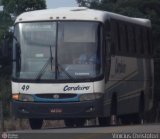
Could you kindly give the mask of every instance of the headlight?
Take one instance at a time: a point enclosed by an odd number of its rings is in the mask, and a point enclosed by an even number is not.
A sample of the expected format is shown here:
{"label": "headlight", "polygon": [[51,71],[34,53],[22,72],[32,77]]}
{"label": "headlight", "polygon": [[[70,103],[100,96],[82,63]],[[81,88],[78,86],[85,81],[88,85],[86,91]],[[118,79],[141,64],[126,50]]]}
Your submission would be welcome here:
{"label": "headlight", "polygon": [[34,101],[34,97],[32,95],[26,94],[22,94],[18,93],[20,94],[13,94],[12,97],[13,100],[22,101],[29,102],[33,102]]}
{"label": "headlight", "polygon": [[87,94],[82,94],[80,97],[80,101],[86,101],[98,99],[102,96],[102,93],[91,93]]}

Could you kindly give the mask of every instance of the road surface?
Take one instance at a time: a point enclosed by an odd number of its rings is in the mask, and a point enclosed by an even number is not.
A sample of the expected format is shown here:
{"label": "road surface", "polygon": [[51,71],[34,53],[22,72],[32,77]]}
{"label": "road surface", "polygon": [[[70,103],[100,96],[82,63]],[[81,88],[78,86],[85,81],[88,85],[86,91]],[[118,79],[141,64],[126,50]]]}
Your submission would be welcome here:
{"label": "road surface", "polygon": [[15,134],[19,134],[20,137],[18,138],[22,139],[37,138],[34,136],[36,135],[38,136],[37,139],[109,139],[116,139],[120,138],[124,139],[129,138],[150,138],[159,139],[160,137],[160,124],[148,124],[144,125],[139,125],[121,126],[103,127],[91,127],[73,128],[53,128],[37,130],[32,130],[14,131],[8,133]]}

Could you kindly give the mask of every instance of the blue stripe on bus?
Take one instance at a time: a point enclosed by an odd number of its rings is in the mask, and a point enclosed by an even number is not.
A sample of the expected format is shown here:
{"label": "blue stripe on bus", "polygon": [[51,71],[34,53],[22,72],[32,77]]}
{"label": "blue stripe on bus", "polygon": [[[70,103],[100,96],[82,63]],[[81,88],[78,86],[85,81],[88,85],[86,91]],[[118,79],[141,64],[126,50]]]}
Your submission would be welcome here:
{"label": "blue stripe on bus", "polygon": [[54,98],[52,99],[42,98],[36,97],[38,96],[33,95],[35,103],[36,102],[78,102],[79,101],[79,97],[80,95],[75,96],[77,97],[71,98],[59,99],[55,99]]}

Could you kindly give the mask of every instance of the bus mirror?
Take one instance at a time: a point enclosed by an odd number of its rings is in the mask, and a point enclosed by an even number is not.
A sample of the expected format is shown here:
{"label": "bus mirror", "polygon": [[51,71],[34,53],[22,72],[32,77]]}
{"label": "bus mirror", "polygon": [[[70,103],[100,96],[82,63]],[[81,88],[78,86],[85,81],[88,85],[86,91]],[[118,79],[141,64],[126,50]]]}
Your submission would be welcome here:
{"label": "bus mirror", "polygon": [[21,52],[20,47],[20,45],[17,41],[15,45],[16,47],[17,58],[15,59],[19,59],[20,57]]}
{"label": "bus mirror", "polygon": [[16,70],[19,71],[21,70],[21,50],[20,45],[17,41],[15,45],[16,47]]}
{"label": "bus mirror", "polygon": [[108,50],[106,51],[109,51],[110,54],[113,55],[115,54],[115,50],[114,45],[109,34],[106,36],[106,42],[107,48]]}
{"label": "bus mirror", "polygon": [[4,37],[2,44],[2,50],[1,48],[2,56],[3,58],[7,58],[9,55],[9,51],[8,42],[6,38]]}

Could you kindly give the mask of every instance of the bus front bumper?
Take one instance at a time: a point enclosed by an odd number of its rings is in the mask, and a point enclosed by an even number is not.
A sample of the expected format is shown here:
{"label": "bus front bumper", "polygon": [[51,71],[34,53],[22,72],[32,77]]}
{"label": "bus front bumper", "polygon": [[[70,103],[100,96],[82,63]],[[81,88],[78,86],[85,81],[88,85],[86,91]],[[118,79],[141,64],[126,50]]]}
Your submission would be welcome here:
{"label": "bus front bumper", "polygon": [[103,113],[103,103],[102,99],[96,99],[98,100],[80,102],[58,103],[48,103],[32,102],[28,102],[12,101],[12,109],[15,116],[19,118],[35,118],[52,119],[56,119],[75,118],[93,118],[99,116],[101,116]]}

